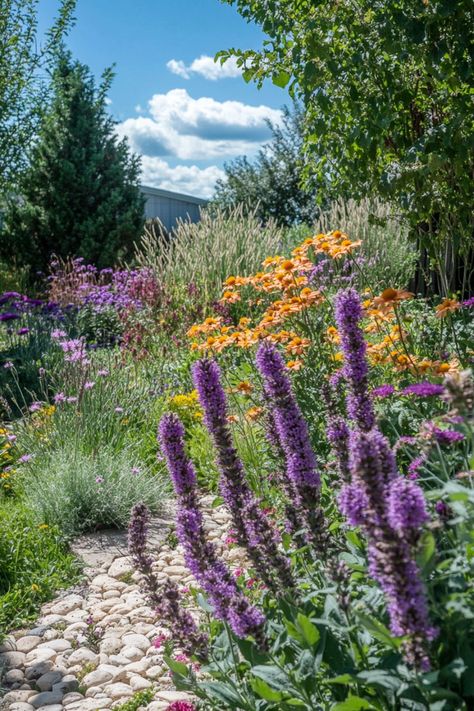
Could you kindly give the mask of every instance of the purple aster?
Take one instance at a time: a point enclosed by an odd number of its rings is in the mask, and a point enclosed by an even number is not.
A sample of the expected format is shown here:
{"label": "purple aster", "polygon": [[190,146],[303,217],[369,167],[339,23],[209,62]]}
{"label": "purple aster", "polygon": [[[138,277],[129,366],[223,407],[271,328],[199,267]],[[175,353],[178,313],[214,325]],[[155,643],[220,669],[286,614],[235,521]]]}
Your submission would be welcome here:
{"label": "purple aster", "polygon": [[462,306],[467,308],[474,307],[474,296],[473,296],[468,299],[462,302]]}
{"label": "purple aster", "polygon": [[362,318],[362,307],[358,293],[353,289],[339,291],[336,297],[335,316],[341,340],[341,346],[344,357],[343,372],[349,386],[349,393],[347,397],[347,408],[349,416],[361,430],[368,431],[375,425],[375,417],[370,397],[368,393],[368,366],[366,358],[367,348],[363,332],[359,325]]}
{"label": "purple aster", "polygon": [[434,425],[429,425],[429,431],[432,436],[439,444],[444,445],[449,445],[461,441],[465,439],[465,435],[458,431],[454,430],[442,429]]}
{"label": "purple aster", "polygon": [[55,404],[59,404],[66,401],[66,396],[63,392],[59,392],[53,396],[53,400]]}
{"label": "purple aster", "polygon": [[395,391],[395,387],[389,384],[385,384],[375,388],[371,392],[372,398],[385,398],[391,396]]}
{"label": "purple aster", "polygon": [[423,467],[426,462],[426,455],[422,454],[414,458],[410,463],[408,467],[408,478],[411,480],[415,480],[419,478],[421,468]]}
{"label": "purple aster", "polygon": [[109,375],[109,371],[106,369],[100,369],[99,371],[98,369],[97,375],[100,377],[106,377]]}
{"label": "purple aster", "polygon": [[18,461],[22,463],[26,463],[30,461],[33,457],[33,455],[31,454],[25,454],[21,456],[20,456]]}
{"label": "purple aster", "polygon": [[104,478],[101,476],[97,476],[95,479],[96,483],[100,484],[104,482]]}
{"label": "purple aster", "polygon": [[423,381],[425,382],[415,383],[410,385],[406,387],[402,390],[402,395],[414,395],[420,397],[425,397],[436,396],[441,395],[444,391],[443,385],[431,383],[427,381]]}
{"label": "purple aster", "polygon": [[95,383],[94,381],[86,381],[84,384],[84,389],[86,390],[90,390],[94,387]]}
{"label": "purple aster", "polygon": [[37,401],[32,403],[31,404],[29,407],[29,411],[33,413],[40,410],[41,409],[43,404],[40,402]]}

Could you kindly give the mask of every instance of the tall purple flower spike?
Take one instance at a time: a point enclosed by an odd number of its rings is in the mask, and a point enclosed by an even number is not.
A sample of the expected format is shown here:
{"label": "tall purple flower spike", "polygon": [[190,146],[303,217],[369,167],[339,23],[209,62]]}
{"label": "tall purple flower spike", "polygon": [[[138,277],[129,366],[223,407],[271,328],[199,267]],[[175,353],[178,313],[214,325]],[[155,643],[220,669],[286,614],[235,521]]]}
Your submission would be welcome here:
{"label": "tall purple flower spike", "polygon": [[347,398],[347,408],[349,416],[361,430],[367,431],[375,426],[375,416],[370,396],[368,390],[368,366],[366,358],[367,347],[363,333],[359,326],[359,322],[362,317],[362,308],[358,292],[351,288],[338,293],[336,298],[335,313],[336,322],[338,327],[344,359],[344,374],[349,386],[349,394]]}
{"label": "tall purple flower spike", "polygon": [[186,611],[180,603],[180,595],[176,584],[169,579],[161,586],[152,568],[153,559],[147,552],[147,536],[150,517],[150,513],[145,504],[139,503],[134,506],[132,510],[128,533],[128,543],[130,554],[135,565],[143,577],[143,582],[149,602],[159,617],[170,629],[186,653],[197,656],[203,660],[207,659],[208,651],[208,639],[207,635],[199,631],[190,613]]}
{"label": "tall purple flower spike", "polygon": [[351,525],[360,526],[368,539],[369,572],[383,590],[387,599],[391,630],[394,635],[408,637],[402,648],[409,664],[424,671],[430,667],[426,644],[435,637],[437,632],[430,624],[427,599],[420,571],[415,560],[415,544],[428,517],[423,492],[417,484],[399,476],[394,454],[387,440],[376,427],[375,418],[368,392],[368,368],[365,356],[366,348],[363,333],[359,325],[362,314],[359,297],[353,289],[338,293],[336,305],[336,318],[340,333],[345,362],[344,373],[349,385],[347,408],[355,427],[349,435],[349,457],[350,483],[344,486],[339,497],[339,505]]}
{"label": "tall purple flower spike", "polygon": [[316,458],[310,443],[308,428],[292,390],[291,383],[287,374],[284,361],[276,347],[268,343],[262,343],[257,352],[256,360],[257,366],[264,379],[264,390],[272,408],[272,416],[278,438],[286,460],[286,474],[296,494],[295,505],[302,517],[301,522],[313,544],[322,552],[327,544],[327,532],[320,505],[320,477],[318,472]]}
{"label": "tall purple flower spike", "polygon": [[212,360],[204,359],[196,362],[193,367],[193,379],[204,414],[204,421],[211,435],[216,449],[218,466],[220,473],[220,491],[230,511],[236,531],[238,541],[246,550],[258,575],[269,588],[279,593],[295,587],[288,558],[278,549],[275,531],[261,508],[246,479],[244,469],[233,443],[227,420],[227,406],[225,393],[221,383],[219,366]]}
{"label": "tall purple flower spike", "polygon": [[159,439],[173,483],[178,500],[177,523],[177,536],[184,550],[186,564],[206,593],[218,619],[228,622],[236,635],[243,638],[252,635],[261,648],[265,646],[265,638],[263,630],[265,618],[259,610],[251,605],[237,584],[226,564],[218,556],[215,546],[207,540],[197,496],[197,479],[193,465],[187,457],[184,448],[184,428],[178,417],[171,412],[162,418],[159,428]]}

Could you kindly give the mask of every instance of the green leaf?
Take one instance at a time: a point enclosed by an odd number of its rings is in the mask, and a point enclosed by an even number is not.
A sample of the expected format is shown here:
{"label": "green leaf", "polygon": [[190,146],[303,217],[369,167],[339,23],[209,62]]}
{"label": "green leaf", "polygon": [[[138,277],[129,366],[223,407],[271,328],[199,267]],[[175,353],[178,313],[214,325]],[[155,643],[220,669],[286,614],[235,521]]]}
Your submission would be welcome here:
{"label": "green leaf", "polygon": [[241,709],[242,700],[240,696],[232,689],[224,683],[216,681],[212,681],[208,682],[203,682],[199,685],[206,690],[210,695],[230,705],[231,708],[237,709]]}
{"label": "green leaf", "polygon": [[177,661],[166,655],[163,656],[164,660],[170,669],[176,674],[183,676],[188,676],[188,669],[186,665],[182,662]]}
{"label": "green leaf", "polygon": [[436,550],[436,546],[435,539],[433,535],[430,531],[425,531],[421,537],[419,545],[419,549],[417,553],[417,560],[418,564],[422,570],[426,569],[429,565],[434,555]]}
{"label": "green leaf", "polygon": [[272,79],[273,84],[281,88],[285,88],[290,80],[291,76],[289,73],[281,69],[278,73],[273,74]]}
{"label": "green leaf", "polygon": [[364,709],[373,709],[375,708],[371,703],[364,699],[360,697],[356,696],[349,696],[345,701],[334,704],[331,708],[331,711],[360,711]]}
{"label": "green leaf", "polygon": [[289,681],[288,676],[277,667],[272,665],[258,665],[252,668],[252,674],[257,677],[264,680],[272,689],[283,690],[287,689]]}
{"label": "green leaf", "polygon": [[258,678],[254,678],[250,680],[253,691],[261,698],[267,701],[276,702],[283,700],[284,696],[283,693],[272,689],[263,679]]}
{"label": "green leaf", "polygon": [[309,646],[313,646],[319,641],[320,635],[318,628],[313,624],[309,618],[301,613],[297,614],[297,625],[301,632],[305,641]]}
{"label": "green leaf", "polygon": [[393,637],[387,627],[374,618],[358,611],[356,613],[359,620],[373,638],[392,648],[398,650],[402,642],[401,639]]}

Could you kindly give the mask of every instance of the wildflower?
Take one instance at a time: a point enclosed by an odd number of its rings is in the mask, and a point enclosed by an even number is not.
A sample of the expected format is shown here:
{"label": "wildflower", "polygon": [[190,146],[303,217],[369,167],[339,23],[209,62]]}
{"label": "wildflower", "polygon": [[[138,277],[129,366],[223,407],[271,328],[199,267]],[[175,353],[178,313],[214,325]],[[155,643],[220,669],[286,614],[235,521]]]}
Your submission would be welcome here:
{"label": "wildflower", "polygon": [[203,659],[207,659],[208,643],[208,637],[199,631],[190,613],[185,610],[180,604],[180,597],[178,589],[175,583],[169,579],[161,587],[155,574],[152,569],[153,560],[147,551],[147,536],[150,519],[150,512],[144,504],[137,504],[133,507],[128,532],[128,546],[133,562],[143,576],[144,585],[150,603],[153,608],[169,626],[185,651],[198,656]]}
{"label": "wildflower", "polygon": [[165,456],[178,500],[177,523],[177,536],[184,549],[186,564],[206,592],[218,618],[227,621],[238,636],[245,637],[252,635],[264,646],[263,628],[264,615],[250,605],[237,586],[226,565],[218,556],[215,546],[206,539],[202,516],[197,499],[197,477],[193,466],[184,451],[184,428],[178,417],[172,412],[162,418],[159,429],[160,444]]}
{"label": "wildflower", "polygon": [[20,456],[18,461],[22,463],[26,463],[30,461],[33,457],[33,455],[31,454],[25,454],[21,456]]}
{"label": "wildflower", "polygon": [[286,460],[286,474],[293,484],[297,499],[295,503],[304,518],[303,522],[308,534],[321,545],[325,539],[323,520],[319,502],[320,496],[320,480],[315,456],[311,446],[307,426],[292,390],[283,359],[277,349],[272,345],[265,343],[259,347],[256,358],[257,366],[264,379],[264,390],[273,411],[272,415],[280,444]]}
{"label": "wildflower", "polygon": [[114,412],[119,414],[124,412],[124,411],[123,407],[118,406],[114,408]]}
{"label": "wildflower", "polygon": [[435,310],[437,314],[435,314],[437,318],[442,318],[446,316],[450,313],[452,313],[459,309],[462,305],[455,299],[445,298],[442,303],[437,306]]}
{"label": "wildflower", "polygon": [[392,385],[386,384],[372,389],[371,394],[373,398],[385,398],[391,396],[395,391],[395,387]]}
{"label": "wildflower", "polygon": [[3,365],[4,368],[6,369],[10,369],[14,367],[14,366],[13,362],[9,361],[6,361]]}
{"label": "wildflower", "polygon": [[168,636],[162,633],[160,634],[152,640],[152,646],[156,649],[157,649],[161,648],[166,641],[168,641]]}
{"label": "wildflower", "polygon": [[104,482],[104,478],[101,476],[97,476],[95,479],[96,483],[100,484]]}
{"label": "wildflower", "polygon": [[431,433],[439,444],[448,445],[464,440],[465,438],[464,434],[460,432],[454,430],[442,429],[435,426],[431,429]]}
{"label": "wildflower", "polygon": [[245,394],[249,394],[253,391],[253,387],[251,383],[248,381],[240,381],[236,387],[237,391]]}
{"label": "wildflower", "polygon": [[303,363],[301,360],[297,359],[295,360],[291,360],[287,361],[286,366],[287,369],[294,371],[298,371],[303,367]]}
{"label": "wildflower", "polygon": [[468,299],[462,302],[462,306],[466,308],[469,308],[474,307],[474,296],[473,296]]}
{"label": "wildflower", "polygon": [[64,393],[63,392],[59,392],[53,396],[53,402],[54,400],[55,404],[59,404],[66,401],[66,397]]}
{"label": "wildflower", "polygon": [[100,369],[97,371],[97,375],[100,377],[106,377],[109,375],[109,371],[106,369]]}
{"label": "wildflower", "polygon": [[221,493],[231,513],[239,542],[247,551],[259,575],[270,589],[288,589],[294,586],[289,564],[285,556],[280,553],[275,541],[275,532],[259,505],[246,480],[242,463],[238,456],[233,443],[227,420],[227,405],[224,390],[220,381],[220,371],[218,366],[213,360],[200,360],[193,365],[193,378],[204,413],[204,421],[212,437],[217,453],[218,464],[221,475],[219,483]]}
{"label": "wildflower", "polygon": [[137,475],[139,475],[141,471],[142,470],[138,467],[134,466],[131,470],[132,474]]}
{"label": "wildflower", "polygon": [[23,327],[19,329],[18,328],[17,335],[25,335],[29,333],[30,331],[30,329],[26,327]]}
{"label": "wildflower", "polygon": [[166,711],[196,711],[196,708],[191,702],[179,700],[181,701],[175,701],[170,704],[166,709]]}
{"label": "wildflower", "polygon": [[391,484],[389,489],[388,504],[388,520],[393,529],[397,531],[401,536],[407,536],[418,529],[429,520],[423,493],[420,487],[412,481],[410,481],[401,477],[397,477]]}
{"label": "wildflower", "polygon": [[250,420],[256,420],[261,417],[264,408],[256,406],[247,410],[245,414],[246,418]]}
{"label": "wildflower", "polygon": [[75,396],[69,396],[66,398],[66,402],[70,404],[72,404],[76,403],[78,398]]}
{"label": "wildflower", "polygon": [[38,411],[41,410],[42,406],[42,403],[37,401],[38,402],[33,402],[29,407],[29,411],[33,413]]}
{"label": "wildflower", "polygon": [[40,588],[37,584],[33,583],[31,586],[31,590],[34,592],[38,592],[40,589]]}
{"label": "wildflower", "polygon": [[95,383],[94,381],[86,381],[84,384],[84,389],[86,390],[90,390],[94,387]]}
{"label": "wildflower", "polygon": [[358,294],[353,288],[337,293],[336,302],[336,320],[341,338],[341,344],[344,357],[344,376],[348,382],[350,391],[347,400],[348,413],[352,420],[364,431],[370,430],[375,424],[375,417],[371,401],[368,392],[368,367],[366,359],[367,346],[361,330],[358,324],[362,317],[362,308]]}
{"label": "wildflower", "polygon": [[412,293],[404,290],[400,290],[392,288],[388,288],[383,290],[379,296],[374,298],[373,301],[374,305],[382,309],[388,306],[392,306],[400,301],[412,298],[415,295]]}
{"label": "wildflower", "polygon": [[440,395],[444,392],[444,386],[426,381],[412,384],[406,387],[402,391],[402,395],[414,395],[420,397],[428,397]]}
{"label": "wildflower", "polygon": [[51,333],[51,338],[55,340],[58,340],[67,336],[66,332],[60,329],[54,329]]}
{"label": "wildflower", "polygon": [[426,455],[421,455],[414,458],[410,463],[408,467],[408,478],[413,480],[418,478],[420,473],[420,469],[422,468],[426,461]]}
{"label": "wildflower", "polygon": [[0,322],[7,322],[21,318],[20,317],[20,315],[16,313],[8,312],[7,313],[1,314],[0,315]]}

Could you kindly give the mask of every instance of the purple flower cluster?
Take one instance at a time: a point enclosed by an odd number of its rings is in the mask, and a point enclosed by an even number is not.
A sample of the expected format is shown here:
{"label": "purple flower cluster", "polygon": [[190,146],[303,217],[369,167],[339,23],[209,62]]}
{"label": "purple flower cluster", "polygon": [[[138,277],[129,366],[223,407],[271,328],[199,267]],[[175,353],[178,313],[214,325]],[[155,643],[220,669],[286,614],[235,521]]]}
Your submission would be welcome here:
{"label": "purple flower cluster", "polygon": [[128,545],[130,554],[135,565],[143,577],[143,582],[150,603],[155,611],[166,624],[168,624],[174,635],[179,641],[184,651],[190,655],[194,654],[203,659],[207,659],[208,647],[208,636],[199,631],[190,613],[186,611],[180,602],[180,595],[176,584],[168,578],[162,587],[152,569],[153,559],[147,552],[147,537],[150,518],[150,513],[146,506],[140,503],[133,506],[128,532]]}
{"label": "purple flower cluster", "polygon": [[216,449],[218,465],[221,474],[219,484],[221,493],[231,513],[239,542],[246,550],[259,576],[271,590],[284,590],[295,588],[287,558],[279,551],[274,530],[250,488],[245,476],[244,468],[235,449],[227,422],[227,408],[226,397],[220,379],[220,369],[215,361],[205,359],[195,362],[193,368],[193,379],[204,414],[204,421],[211,435]]}
{"label": "purple flower cluster", "polygon": [[166,460],[178,500],[177,523],[177,536],[184,550],[186,564],[205,591],[218,619],[228,622],[236,635],[243,638],[251,635],[256,639],[260,647],[265,647],[263,628],[265,620],[263,614],[249,603],[226,565],[218,556],[214,545],[207,540],[197,496],[197,480],[193,465],[187,457],[184,450],[184,428],[178,417],[170,412],[161,419],[159,430],[159,441]]}
{"label": "purple flower cluster", "polygon": [[440,384],[436,384],[426,381],[422,382],[411,384],[403,389],[402,392],[403,395],[414,395],[418,397],[426,397],[437,396],[441,395],[444,391],[444,387]]}
{"label": "purple flower cluster", "polygon": [[395,387],[389,384],[385,384],[375,388],[371,392],[372,398],[386,398],[391,396],[395,391]]}
{"label": "purple flower cluster", "polygon": [[349,467],[351,480],[341,491],[339,503],[350,524],[362,527],[368,541],[369,573],[380,585],[386,595],[392,634],[408,637],[403,647],[406,660],[415,667],[424,670],[430,669],[426,649],[427,644],[436,634],[436,630],[430,625],[426,595],[418,566],[414,558],[414,548],[422,527],[428,519],[423,492],[415,482],[404,479],[398,474],[394,454],[387,440],[375,426],[375,421],[368,397],[368,370],[363,343],[363,333],[359,325],[362,314],[359,298],[354,290],[338,293],[336,311],[345,360],[344,372],[349,384],[348,411],[355,425],[349,436]]}
{"label": "purple flower cluster", "polygon": [[362,317],[362,307],[358,293],[353,289],[338,292],[336,299],[335,316],[341,339],[341,345],[344,358],[344,365],[343,372],[349,386],[349,393],[347,399],[347,411],[356,426],[362,430],[367,431],[375,426],[375,417],[370,397],[368,393],[368,366],[366,358],[367,347],[363,333],[358,324]]}
{"label": "purple flower cluster", "polygon": [[341,481],[348,482],[350,478],[348,448],[350,432],[349,428],[344,418],[339,414],[335,395],[339,387],[339,382],[331,378],[329,384],[323,386],[323,396],[326,404],[327,424],[326,432],[329,443],[335,456]]}
{"label": "purple flower cluster", "polygon": [[265,394],[271,405],[276,434],[285,457],[287,478],[291,482],[296,498],[294,502],[301,515],[301,528],[306,528],[307,534],[321,551],[327,542],[326,528],[320,504],[320,477],[318,472],[316,458],[310,443],[308,428],[292,390],[291,383],[286,372],[284,360],[276,348],[269,343],[262,343],[258,350],[256,358],[257,366],[263,378]]}

